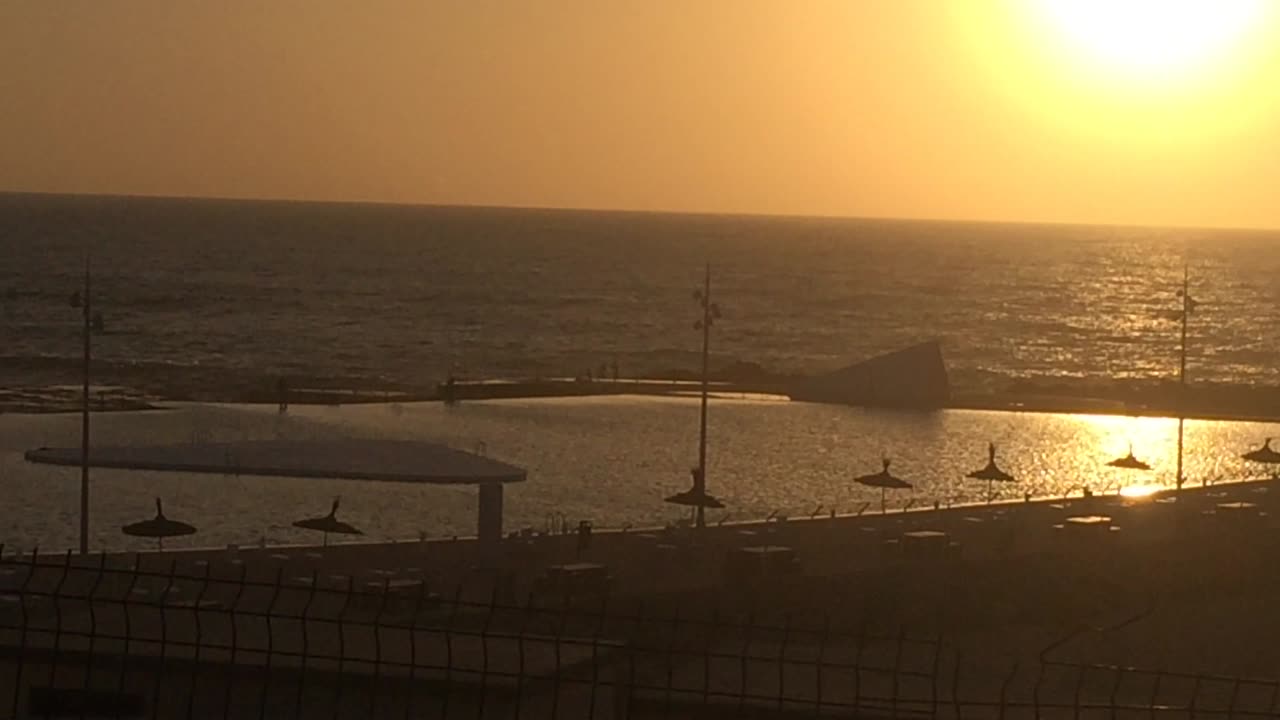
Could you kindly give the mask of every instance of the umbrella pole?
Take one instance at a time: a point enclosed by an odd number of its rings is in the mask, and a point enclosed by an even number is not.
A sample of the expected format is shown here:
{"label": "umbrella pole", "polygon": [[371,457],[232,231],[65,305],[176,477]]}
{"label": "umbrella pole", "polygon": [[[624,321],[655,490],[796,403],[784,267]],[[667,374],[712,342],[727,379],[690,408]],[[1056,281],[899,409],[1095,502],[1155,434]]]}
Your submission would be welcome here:
{"label": "umbrella pole", "polygon": [[158,550],[163,551],[163,537],[157,537]]}
{"label": "umbrella pole", "polygon": [[328,534],[325,530],[322,534],[322,547],[327,547],[327,540]]}
{"label": "umbrella pole", "polygon": [[887,490],[884,488],[882,488],[882,515],[887,513]]}
{"label": "umbrella pole", "polygon": [[994,480],[989,480],[988,495],[987,501],[989,505],[994,501]]}

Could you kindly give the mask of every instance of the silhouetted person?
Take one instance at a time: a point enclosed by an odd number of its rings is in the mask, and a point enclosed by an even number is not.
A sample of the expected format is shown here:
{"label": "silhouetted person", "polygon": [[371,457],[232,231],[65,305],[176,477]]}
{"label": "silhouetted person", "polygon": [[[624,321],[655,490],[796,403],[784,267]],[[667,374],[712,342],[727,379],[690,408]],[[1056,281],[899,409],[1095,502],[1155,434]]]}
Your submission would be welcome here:
{"label": "silhouetted person", "polygon": [[288,407],[288,393],[289,391],[288,384],[285,378],[282,377],[277,380],[278,413],[283,414],[287,413]]}

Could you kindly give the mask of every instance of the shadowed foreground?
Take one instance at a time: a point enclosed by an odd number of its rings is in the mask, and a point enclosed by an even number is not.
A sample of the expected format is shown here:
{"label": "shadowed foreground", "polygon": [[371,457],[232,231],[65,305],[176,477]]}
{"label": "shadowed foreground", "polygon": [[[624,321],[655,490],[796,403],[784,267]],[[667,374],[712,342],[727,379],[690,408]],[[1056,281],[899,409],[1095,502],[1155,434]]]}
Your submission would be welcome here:
{"label": "shadowed foreground", "polygon": [[[77,702],[140,708],[147,717],[764,717],[823,714],[872,717],[1271,717],[1280,709],[1280,686],[1268,679],[1280,665],[1280,628],[1266,620],[1280,595],[1272,561],[1280,543],[1270,485],[1244,484],[1188,491],[1179,498],[1107,498],[707,529],[707,533],[620,533],[594,536],[580,558],[608,565],[612,588],[556,588],[538,580],[544,566],[578,556],[573,535],[507,539],[496,553],[469,541],[81,557],[5,557],[2,563],[0,709],[5,715]],[[767,543],[795,548],[804,572],[773,580],[725,580],[720,573],[730,548]],[[908,531],[943,530],[954,545],[936,556],[904,549]],[[1065,516],[1110,516],[1105,528],[1075,529]],[[89,687],[105,695],[66,694]]]}

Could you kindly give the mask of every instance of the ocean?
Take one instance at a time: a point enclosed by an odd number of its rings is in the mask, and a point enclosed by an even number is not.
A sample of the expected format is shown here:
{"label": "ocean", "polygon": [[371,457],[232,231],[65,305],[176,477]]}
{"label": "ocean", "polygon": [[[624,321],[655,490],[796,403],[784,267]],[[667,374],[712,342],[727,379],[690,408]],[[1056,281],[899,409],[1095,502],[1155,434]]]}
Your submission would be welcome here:
{"label": "ocean", "polygon": [[94,342],[97,361],[287,376],[300,375],[432,385],[452,371],[463,377],[577,375],[615,360],[626,377],[695,368],[699,342],[692,291],[711,262],[715,297],[724,312],[711,340],[715,363],[752,362],[779,372],[815,372],[927,339],[940,339],[955,387],[962,392],[997,389],[1016,379],[1119,380],[1176,376],[1178,325],[1169,319],[1186,264],[1199,306],[1189,328],[1189,376],[1193,381],[1274,384],[1280,381],[1280,233],[1270,232],[850,219],[761,217],[243,201],[8,195],[0,195],[0,361],[15,365],[79,358],[78,318],[66,300],[80,285],[85,250],[92,252],[95,301],[107,328]]}
{"label": "ocean", "polygon": [[[1190,325],[1189,376],[1195,382],[1276,383],[1280,344],[1280,258],[1276,233],[839,219],[741,217],[503,209],[0,195],[0,365],[17,384],[24,368],[55,367],[60,384],[78,381],[79,317],[67,300],[79,287],[85,250],[92,251],[95,305],[106,327],[94,340],[95,360],[109,366],[158,368],[202,378],[237,375],[334,378],[337,382],[433,385],[451,371],[465,377],[575,375],[616,360],[624,376],[656,376],[696,368],[700,341],[693,291],[710,261],[716,300],[724,311],[711,340],[716,365],[750,361],[780,372],[816,372],[925,339],[940,339],[954,386],[961,392],[998,388],[1020,379],[1105,380],[1172,378],[1177,371],[1178,324],[1171,320],[1185,263],[1199,307]],[[789,402],[773,398],[720,399],[711,405],[708,483],[729,508],[712,521],[879,507],[879,492],[851,483],[855,475],[877,471],[883,455],[916,489],[894,494],[893,505],[981,501],[987,488],[961,478],[984,463],[987,441],[999,444],[1001,463],[1019,482],[995,488],[1005,500],[1174,482],[1177,422],[1168,419],[955,410],[911,413]],[[283,417],[271,406],[179,404],[162,411],[95,415],[95,443],[147,443],[336,434],[427,439],[489,454],[529,469],[529,483],[508,493],[507,529],[544,528],[556,517],[610,527],[667,524],[682,514],[661,498],[686,487],[696,456],[698,402],[693,397],[616,397],[466,402],[294,407]],[[152,497],[163,496],[169,516],[194,522],[202,532],[175,545],[314,542],[291,521],[324,513],[333,495],[343,495],[343,516],[377,539],[464,535],[474,530],[474,498],[467,490],[356,482],[94,471],[93,548],[147,548],[118,532],[121,525],[150,516]],[[61,549],[75,544],[78,472],[23,462],[26,448],[78,443],[78,415],[0,414],[0,472],[7,498],[0,511],[7,547]],[[1257,475],[1238,455],[1280,431],[1277,424],[1194,421],[1187,424],[1187,477],[1194,483]],[[1131,444],[1155,469],[1139,474],[1106,467]]]}

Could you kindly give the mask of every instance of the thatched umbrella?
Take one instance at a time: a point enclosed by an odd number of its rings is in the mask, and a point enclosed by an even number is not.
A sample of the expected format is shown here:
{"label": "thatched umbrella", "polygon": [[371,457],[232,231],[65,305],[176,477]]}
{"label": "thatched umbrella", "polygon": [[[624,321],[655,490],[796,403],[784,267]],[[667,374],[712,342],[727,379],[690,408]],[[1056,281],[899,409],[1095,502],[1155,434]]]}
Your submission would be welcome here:
{"label": "thatched umbrella", "polygon": [[1107,463],[1108,466],[1126,469],[1131,469],[1147,471],[1151,469],[1150,465],[1137,459],[1133,453],[1132,443],[1130,443],[1128,453],[1126,456],[1113,460]]}
{"label": "thatched umbrella", "polygon": [[166,518],[163,513],[161,499],[157,497],[155,501],[157,513],[154,518],[122,526],[122,533],[133,536],[156,538],[159,548],[163,550],[163,539],[167,537],[174,537],[194,534],[196,530],[195,526]]}
{"label": "thatched umbrella", "polygon": [[1280,453],[1272,449],[1270,445],[1272,438],[1266,438],[1264,445],[1260,448],[1249,452],[1242,455],[1242,458],[1251,462],[1272,465],[1280,465]]}
{"label": "thatched umbrella", "polygon": [[882,513],[887,509],[887,489],[912,489],[912,484],[889,473],[890,459],[884,457],[882,471],[857,477],[853,481],[866,486],[881,488],[882,494]]}
{"label": "thatched umbrella", "polygon": [[723,503],[712,495],[708,494],[698,481],[698,469],[694,467],[692,471],[694,478],[694,483],[690,489],[664,498],[665,502],[697,509],[721,509],[725,507]]}
{"label": "thatched umbrella", "polygon": [[336,519],[336,513],[339,507],[340,498],[334,498],[330,513],[324,516],[297,521],[292,524],[300,528],[319,531],[323,532],[323,545],[327,547],[327,537],[329,533],[355,535],[363,535],[362,531],[349,524]]}
{"label": "thatched umbrella", "polygon": [[699,507],[713,509],[721,509],[725,507],[721,501],[705,492],[694,489],[690,489],[665,498],[665,502],[694,508]]}
{"label": "thatched umbrella", "polygon": [[994,443],[989,443],[989,457],[987,465],[981,469],[969,473],[965,476],[971,479],[984,480],[988,481],[988,502],[994,497],[993,492],[993,486],[995,481],[1006,482],[1013,482],[1014,478],[996,465],[995,460],[996,449]]}
{"label": "thatched umbrella", "polygon": [[1280,464],[1280,453],[1269,447],[1273,438],[1266,438],[1264,445],[1260,448],[1249,452],[1242,455],[1242,458],[1254,462],[1266,464]]}

